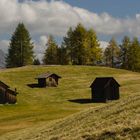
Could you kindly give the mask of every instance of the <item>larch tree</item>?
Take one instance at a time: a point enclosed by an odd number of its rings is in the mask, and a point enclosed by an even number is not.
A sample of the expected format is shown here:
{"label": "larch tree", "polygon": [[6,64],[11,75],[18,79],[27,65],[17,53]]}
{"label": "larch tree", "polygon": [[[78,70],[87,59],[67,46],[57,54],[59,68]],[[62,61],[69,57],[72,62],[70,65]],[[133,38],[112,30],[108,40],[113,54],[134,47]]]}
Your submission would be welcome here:
{"label": "larch tree", "polygon": [[102,49],[100,48],[100,44],[98,39],[97,38],[96,33],[93,29],[89,29],[91,30],[87,31],[87,43],[88,41],[87,46],[88,57],[86,58],[88,58],[86,63],[92,65],[96,64],[97,62],[101,61],[102,57]]}
{"label": "larch tree", "polygon": [[66,56],[67,56],[68,64],[73,64],[74,58],[74,53],[73,52],[74,48],[72,47],[75,47],[71,44],[73,44],[73,31],[71,27],[70,27],[67,32],[67,34],[63,39],[63,41],[61,47],[62,49],[65,48],[65,53],[67,54],[62,54]]}
{"label": "larch tree", "polygon": [[67,65],[70,64],[70,58],[71,58],[66,47],[63,43],[62,41],[61,47],[58,47],[58,60],[59,64],[63,65]]}
{"label": "larch tree", "polygon": [[8,52],[6,59],[6,63],[7,67],[17,67],[24,66],[26,65],[33,64],[33,57],[34,59],[33,52],[33,47],[34,47],[32,42],[31,39],[30,35],[28,31],[23,23],[19,23],[17,27],[16,28],[16,29],[11,38],[9,47]]}
{"label": "larch tree", "polygon": [[112,38],[109,43],[109,44],[105,50],[104,53],[104,55],[106,63],[107,66],[114,67],[115,63],[115,60],[116,62],[119,58],[120,54],[120,50],[117,44],[117,43],[114,38]]}
{"label": "larch tree", "polygon": [[120,52],[121,50],[120,54],[122,66],[123,67],[121,68],[128,69],[128,54],[129,56],[128,52],[129,54],[129,50],[131,43],[130,38],[127,36],[125,36],[122,41],[122,44],[120,46]]}
{"label": "larch tree", "polygon": [[128,69],[134,71],[140,71],[140,41],[139,43],[138,38],[135,37],[132,42],[128,51]]}
{"label": "larch tree", "polygon": [[43,60],[44,64],[50,64],[50,65],[54,64],[58,64],[59,63],[58,60],[59,60],[58,57],[58,46],[55,41],[53,37],[54,36],[49,36],[49,38],[47,44],[46,43],[47,48],[45,52]]}
{"label": "larch tree", "polygon": [[101,49],[99,47],[99,42],[96,35],[95,31],[93,29],[87,30],[82,24],[78,24],[74,29],[70,28],[67,33],[67,35],[68,36],[64,37],[64,41],[63,43],[66,47],[67,51],[65,52],[68,54],[69,60],[71,64],[84,65],[88,65],[88,64],[92,65],[94,64],[101,59]]}
{"label": "larch tree", "polygon": [[78,24],[74,31],[73,32],[72,38],[73,54],[74,57],[73,64],[83,65],[86,64],[86,60],[87,58],[86,59],[87,54],[86,56],[87,52],[86,49],[87,45],[86,47],[87,43],[86,40],[87,32],[83,25],[82,24]]}

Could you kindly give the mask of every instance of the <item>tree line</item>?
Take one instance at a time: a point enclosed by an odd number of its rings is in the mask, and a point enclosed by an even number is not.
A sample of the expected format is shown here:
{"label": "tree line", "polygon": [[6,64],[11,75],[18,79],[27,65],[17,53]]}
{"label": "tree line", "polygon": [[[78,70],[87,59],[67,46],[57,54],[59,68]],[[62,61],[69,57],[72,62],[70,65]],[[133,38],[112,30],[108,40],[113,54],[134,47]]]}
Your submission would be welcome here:
{"label": "tree line", "polygon": [[135,37],[131,40],[128,36],[124,36],[124,37],[120,45],[118,45],[114,38],[111,39],[108,46],[107,47],[104,52],[104,61],[106,66],[114,67],[118,67],[117,66],[118,63],[119,67],[125,69],[135,71],[140,71],[140,43],[137,37]]}
{"label": "tree line", "polygon": [[58,46],[54,40],[54,39],[51,35],[47,43],[48,48],[46,50],[43,61],[45,65],[46,64],[63,64],[82,65],[94,65],[96,62],[101,60],[102,52],[101,48],[99,47],[100,45],[95,32],[93,29],[86,30],[83,25],[80,24],[79,23],[75,29],[69,28],[69,29],[66,36],[63,39],[62,45],[59,48]]}
{"label": "tree line", "polygon": [[[96,33],[92,28],[90,29],[86,29],[82,24],[78,24],[75,28],[69,28],[66,35],[63,39],[61,46],[58,46],[53,36],[50,35],[47,42],[46,43],[46,49],[44,53],[43,60],[42,59],[43,64],[52,65],[59,65],[57,64],[64,65],[102,65],[112,67],[117,67],[126,69],[134,71],[139,71],[140,69],[140,44],[139,40],[135,36],[132,40],[127,36],[125,36],[122,41],[118,46],[118,44],[114,38],[111,39],[108,45],[104,50],[100,47],[100,43],[97,37]],[[6,60],[7,67],[18,67],[27,65],[32,64],[39,65],[41,61],[34,56],[33,48],[34,46],[32,41],[31,43],[31,38],[29,32],[23,23],[19,23],[16,29],[11,38],[7,55]]]}

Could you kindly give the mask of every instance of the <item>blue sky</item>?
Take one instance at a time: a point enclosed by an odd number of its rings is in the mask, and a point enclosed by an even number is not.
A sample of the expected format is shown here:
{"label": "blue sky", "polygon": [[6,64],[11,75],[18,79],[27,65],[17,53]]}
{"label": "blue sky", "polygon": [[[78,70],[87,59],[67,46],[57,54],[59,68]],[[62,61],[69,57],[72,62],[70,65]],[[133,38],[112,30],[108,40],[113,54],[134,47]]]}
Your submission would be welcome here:
{"label": "blue sky", "polygon": [[133,16],[131,17],[135,16],[135,14],[140,12],[140,1],[138,0],[65,0],[63,1],[67,2],[72,5],[75,6],[81,7],[89,10],[93,12],[100,13],[106,12],[111,14],[112,16],[119,17],[123,18],[129,16]]}
{"label": "blue sky", "polygon": [[[80,7],[88,10],[93,12],[100,13],[106,12],[111,14],[113,16],[122,18],[129,17],[134,17],[136,13],[140,13],[140,1],[138,0],[62,0],[65,1],[67,3],[71,4],[69,5]],[[36,1],[40,1],[38,0],[33,0]],[[47,0],[50,1],[52,0]],[[20,0],[22,1],[24,0]]]}
{"label": "blue sky", "polygon": [[32,39],[34,43],[34,50],[37,56],[41,58],[43,53],[46,48],[45,44],[46,44],[49,34],[53,35],[60,44],[62,39],[66,34],[67,31],[70,26],[74,28],[79,22],[83,24],[86,28],[93,28],[96,32],[101,43],[102,47],[106,46],[109,40],[114,37],[119,43],[126,34],[132,38],[135,36],[140,39],[140,1],[136,0],[0,0],[0,50],[3,50],[6,54],[8,48],[9,40],[16,27],[19,22],[23,22],[29,31],[31,35]]}
{"label": "blue sky", "polygon": [[[104,12],[109,14],[114,17],[123,19],[130,18],[135,18],[136,14],[139,13],[140,13],[140,1],[136,0],[63,0],[73,6],[75,6],[83,8],[95,13],[101,14],[104,13]],[[105,35],[107,36],[98,34],[98,37],[102,40],[104,40],[109,41],[109,40],[111,36]],[[116,36],[115,34],[115,36],[117,41],[120,42],[122,40],[123,36],[127,35],[127,33],[123,33]],[[132,35],[129,36],[133,37]],[[138,35],[137,37],[139,37]]]}

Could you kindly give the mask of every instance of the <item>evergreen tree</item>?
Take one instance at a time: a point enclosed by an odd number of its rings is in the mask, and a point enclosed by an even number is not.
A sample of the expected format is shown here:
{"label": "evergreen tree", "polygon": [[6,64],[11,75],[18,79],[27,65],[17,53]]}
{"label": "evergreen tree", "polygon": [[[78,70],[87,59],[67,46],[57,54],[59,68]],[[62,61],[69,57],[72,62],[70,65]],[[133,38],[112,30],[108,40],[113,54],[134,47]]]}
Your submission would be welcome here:
{"label": "evergreen tree", "polygon": [[70,27],[67,33],[66,37],[63,38],[64,42],[63,40],[61,47],[62,46],[63,49],[65,45],[66,47],[65,46],[66,50],[65,53],[67,54],[63,54],[67,56],[68,64],[73,64],[74,58],[74,52],[73,54],[74,49],[72,43],[73,45],[73,31],[71,27]]}
{"label": "evergreen tree", "polygon": [[128,53],[128,69],[134,71],[139,71],[140,69],[140,44],[138,40],[139,39],[135,37],[132,42],[129,48]]}
{"label": "evergreen tree", "polygon": [[86,39],[87,35],[87,31],[86,30],[82,24],[78,24],[74,31],[73,32],[72,40],[73,52],[74,59],[73,60],[73,64],[83,65],[86,64],[86,56],[87,52],[86,50],[87,44]]}
{"label": "evergreen tree", "polygon": [[44,64],[58,64],[59,63],[58,60],[58,47],[53,37],[54,36],[50,36],[46,45],[47,45],[47,48],[45,53],[44,56],[43,60]]}
{"label": "evergreen tree", "polygon": [[117,44],[117,43],[113,37],[110,41],[108,46],[105,50],[104,55],[106,63],[107,66],[114,67],[115,63],[115,61],[118,61],[119,60],[120,50]]}
{"label": "evergreen tree", "polygon": [[70,57],[68,55],[67,49],[64,45],[63,42],[60,48],[58,48],[58,58],[59,64],[64,65],[65,65],[69,64],[70,60],[69,62],[70,58],[69,60]]}
{"label": "evergreen tree", "polygon": [[92,29],[90,29],[87,33],[87,41],[88,39],[87,47],[87,51],[88,53],[87,54],[88,58],[87,56],[88,60],[87,58],[87,64],[92,64],[93,65],[97,63],[99,61],[101,61],[102,55],[102,48],[101,50],[100,45],[96,35],[96,32]]}
{"label": "evergreen tree", "polygon": [[18,67],[28,65],[28,64],[32,64],[33,62],[33,43],[31,42],[31,38],[29,33],[27,29],[26,28],[23,23],[19,23],[16,29],[11,38],[10,45],[8,50],[8,54],[6,58],[6,61],[7,67]]}
{"label": "evergreen tree", "polygon": [[128,69],[128,55],[129,51],[128,53],[131,43],[130,38],[127,36],[126,35],[122,41],[122,44],[120,46],[121,52],[120,56],[121,55],[122,68],[127,69]]}
{"label": "evergreen tree", "polygon": [[99,40],[98,42],[97,37],[95,31],[91,29],[89,30],[86,29],[82,24],[78,24],[74,30],[73,31],[71,27],[68,31],[66,37],[64,37],[64,41],[63,43],[66,47],[67,51],[66,52],[68,55],[69,60],[71,63],[72,64],[84,65],[87,64],[96,64],[94,63],[101,59],[101,53],[102,53],[100,48],[99,47]]}
{"label": "evergreen tree", "polygon": [[33,64],[36,65],[40,65],[40,62],[38,58],[36,60],[35,58]]}

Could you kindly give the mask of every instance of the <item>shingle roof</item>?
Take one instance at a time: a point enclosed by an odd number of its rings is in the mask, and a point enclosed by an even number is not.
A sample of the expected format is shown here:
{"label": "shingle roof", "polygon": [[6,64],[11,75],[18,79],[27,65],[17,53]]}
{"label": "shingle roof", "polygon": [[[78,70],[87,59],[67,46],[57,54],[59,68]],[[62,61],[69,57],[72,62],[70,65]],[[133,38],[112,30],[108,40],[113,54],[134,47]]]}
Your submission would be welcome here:
{"label": "shingle roof", "polygon": [[106,84],[110,84],[108,83],[113,81],[114,82],[119,86],[120,86],[118,82],[112,77],[97,77],[93,82],[90,87],[92,88],[93,87],[104,87],[108,85]]}
{"label": "shingle roof", "polygon": [[36,77],[35,79],[47,78],[53,75],[54,75],[59,78],[61,78],[61,77],[54,73],[47,72],[47,73],[42,74]]}
{"label": "shingle roof", "polygon": [[8,88],[10,87],[1,81],[0,82],[0,86],[1,86],[7,89]]}
{"label": "shingle roof", "polygon": [[7,89],[7,92],[13,95],[17,95],[18,93],[17,92],[10,89]]}

